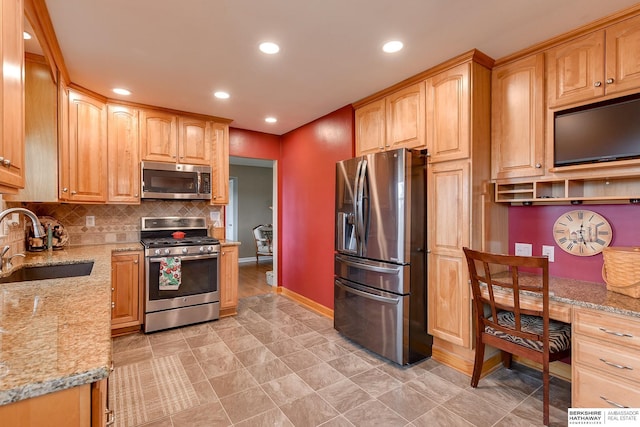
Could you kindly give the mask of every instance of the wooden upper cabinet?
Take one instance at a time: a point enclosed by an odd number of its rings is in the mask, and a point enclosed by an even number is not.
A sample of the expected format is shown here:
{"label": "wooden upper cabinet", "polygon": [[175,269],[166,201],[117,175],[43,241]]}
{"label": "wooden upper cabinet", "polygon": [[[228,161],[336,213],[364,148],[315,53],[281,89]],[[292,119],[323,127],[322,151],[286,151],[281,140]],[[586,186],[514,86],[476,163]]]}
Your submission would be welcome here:
{"label": "wooden upper cabinet", "polygon": [[74,202],[105,202],[107,198],[107,107],[103,101],[83,93],[68,89],[62,84],[60,88],[61,111],[60,118],[59,163],[60,184],[59,189],[59,199]]}
{"label": "wooden upper cabinet", "polygon": [[604,31],[599,31],[554,48],[547,51],[548,83],[547,82],[548,102],[550,107],[577,102],[604,95],[605,91],[604,76]]}
{"label": "wooden upper cabinet", "polygon": [[407,148],[417,148],[425,146],[425,85],[423,81],[414,85],[408,87],[386,97],[386,149]]}
{"label": "wooden upper cabinet", "polygon": [[470,141],[470,114],[471,110],[469,86],[471,63],[465,63],[427,79],[426,84],[426,143],[430,156],[430,162],[435,162],[469,158],[469,151]]}
{"label": "wooden upper cabinet", "polygon": [[539,176],[545,174],[544,161],[544,106],[544,54],[540,53],[494,68],[492,73],[491,154],[492,178],[499,179],[534,176]]}
{"label": "wooden upper cabinet", "polygon": [[152,110],[140,110],[140,133],[141,155],[142,160],[177,163],[211,165],[212,152],[211,127],[214,122],[187,116],[177,116],[167,112]]}
{"label": "wooden upper cabinet", "polygon": [[211,123],[210,129],[213,148],[212,175],[212,198],[211,203],[218,205],[229,204],[229,133],[228,124],[216,123]]}
{"label": "wooden upper cabinet", "polygon": [[24,188],[24,159],[25,155],[24,128],[24,62],[23,29],[24,16],[22,0],[1,2],[0,31],[0,57],[2,61],[2,72],[0,76],[1,89],[0,96],[0,120],[2,124],[0,132],[0,192],[6,192],[15,193],[17,188]]}
{"label": "wooden upper cabinet", "polygon": [[637,47],[640,43],[640,17],[634,17],[558,46],[547,51],[548,83],[548,105],[552,107],[593,100],[601,96],[617,94],[622,95],[635,92],[640,88],[640,54]]}
{"label": "wooden upper cabinet", "polygon": [[356,109],[355,114],[355,121],[356,155],[360,155],[400,148],[425,148],[425,90],[424,81],[394,92],[381,99],[371,102]]}
{"label": "wooden upper cabinet", "polygon": [[384,151],[386,137],[385,98],[372,102],[360,108],[355,111],[355,127],[356,152],[359,155]]}
{"label": "wooden upper cabinet", "polygon": [[173,162],[177,162],[177,116],[165,112],[154,110],[140,110],[140,134],[141,156],[142,160],[150,161]]}
{"label": "wooden upper cabinet", "polygon": [[605,64],[606,62],[606,77],[605,81],[607,93],[626,93],[631,91],[636,92],[640,86],[640,16],[638,16],[608,27],[605,31],[606,51]]}
{"label": "wooden upper cabinet", "polygon": [[212,143],[211,130],[213,123],[210,121],[187,117],[179,117],[178,122],[179,137],[178,138],[178,162],[188,164],[197,164],[210,165],[212,157]]}
{"label": "wooden upper cabinet", "polygon": [[119,105],[108,105],[108,133],[107,137],[108,143],[108,203],[123,203],[136,204],[140,202],[140,171],[138,109]]}

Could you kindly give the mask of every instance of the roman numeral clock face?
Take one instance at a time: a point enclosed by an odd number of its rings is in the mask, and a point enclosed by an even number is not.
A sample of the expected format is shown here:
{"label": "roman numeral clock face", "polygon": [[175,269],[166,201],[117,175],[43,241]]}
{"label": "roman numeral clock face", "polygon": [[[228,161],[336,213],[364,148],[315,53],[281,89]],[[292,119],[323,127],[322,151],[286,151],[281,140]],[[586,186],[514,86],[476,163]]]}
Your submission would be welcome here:
{"label": "roman numeral clock face", "polygon": [[562,215],[557,219],[553,227],[553,233],[556,244],[565,251],[573,255],[582,256],[590,256],[598,254],[611,243],[612,237],[612,228],[608,221],[598,213],[587,210],[573,210]]}

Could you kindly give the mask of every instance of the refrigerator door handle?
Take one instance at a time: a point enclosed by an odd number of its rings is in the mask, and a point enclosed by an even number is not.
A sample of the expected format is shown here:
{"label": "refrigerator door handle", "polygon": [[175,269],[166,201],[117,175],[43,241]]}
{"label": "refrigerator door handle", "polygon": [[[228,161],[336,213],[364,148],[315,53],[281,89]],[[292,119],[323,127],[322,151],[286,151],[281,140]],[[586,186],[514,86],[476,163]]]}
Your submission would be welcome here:
{"label": "refrigerator door handle", "polygon": [[389,268],[369,265],[370,264],[361,263],[352,261],[340,256],[336,256],[336,259],[345,264],[354,267],[364,270],[388,274],[396,274],[396,275],[400,273],[400,267],[393,268]]}
{"label": "refrigerator door handle", "polygon": [[363,158],[359,163],[358,171],[356,177],[357,182],[356,187],[357,194],[356,199],[356,230],[358,238],[359,246],[358,254],[362,255],[365,239],[366,229],[364,219],[364,182],[366,178],[367,168],[367,160]]}
{"label": "refrigerator door handle", "polygon": [[336,286],[340,287],[346,292],[355,294],[365,298],[381,302],[388,304],[398,304],[401,298],[389,298],[362,291],[349,286],[346,286],[339,281],[335,281]]}

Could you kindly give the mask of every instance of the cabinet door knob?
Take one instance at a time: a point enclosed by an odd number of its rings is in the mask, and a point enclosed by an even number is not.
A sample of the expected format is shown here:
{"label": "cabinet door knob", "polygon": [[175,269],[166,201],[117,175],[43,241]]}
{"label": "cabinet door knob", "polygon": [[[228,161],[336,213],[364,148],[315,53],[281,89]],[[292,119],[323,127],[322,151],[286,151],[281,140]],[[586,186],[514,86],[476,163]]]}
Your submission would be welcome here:
{"label": "cabinet door knob", "polygon": [[68,192],[68,188],[66,187],[64,187],[62,191],[65,193]]}
{"label": "cabinet door knob", "polygon": [[606,81],[607,84],[611,84],[614,83],[614,79],[612,78],[608,78]]}
{"label": "cabinet door knob", "polygon": [[138,260],[134,260],[133,263],[134,264],[138,264]]}
{"label": "cabinet door knob", "polygon": [[10,167],[11,163],[12,162],[8,159],[4,159],[3,162],[3,163],[6,167]]}
{"label": "cabinet door knob", "polygon": [[536,163],[535,166],[535,168],[540,168],[542,167],[541,163]]}
{"label": "cabinet door knob", "polygon": [[112,302],[111,304],[111,308],[114,309],[115,309],[115,302]]}
{"label": "cabinet door knob", "polygon": [[73,190],[74,191],[71,191],[72,196],[73,195],[77,194],[77,191]]}
{"label": "cabinet door knob", "polygon": [[602,84],[602,82],[598,81],[597,80],[594,84],[595,87],[600,87]]}

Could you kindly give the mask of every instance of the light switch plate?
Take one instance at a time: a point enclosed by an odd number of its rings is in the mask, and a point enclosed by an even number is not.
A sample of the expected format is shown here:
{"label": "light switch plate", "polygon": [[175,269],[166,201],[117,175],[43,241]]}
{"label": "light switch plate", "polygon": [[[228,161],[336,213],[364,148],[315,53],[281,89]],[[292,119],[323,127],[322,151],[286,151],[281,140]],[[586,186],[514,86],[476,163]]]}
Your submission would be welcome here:
{"label": "light switch plate", "polygon": [[86,216],[86,226],[89,227],[94,227],[95,225],[95,216]]}
{"label": "light switch plate", "polygon": [[549,260],[549,262],[554,262],[554,246],[543,245],[542,248],[542,256],[547,256]]}
{"label": "light switch plate", "polygon": [[532,254],[532,244],[526,243],[515,243],[515,255],[522,256],[531,256]]}

